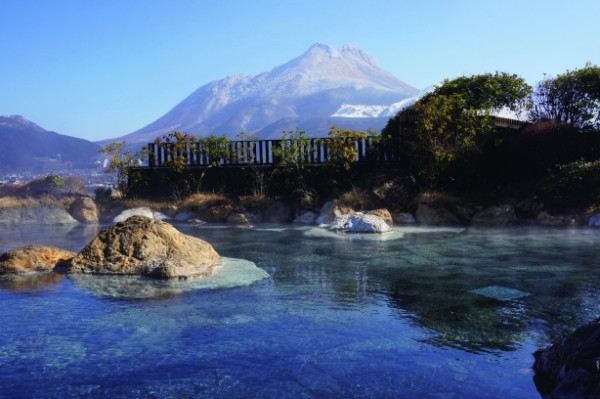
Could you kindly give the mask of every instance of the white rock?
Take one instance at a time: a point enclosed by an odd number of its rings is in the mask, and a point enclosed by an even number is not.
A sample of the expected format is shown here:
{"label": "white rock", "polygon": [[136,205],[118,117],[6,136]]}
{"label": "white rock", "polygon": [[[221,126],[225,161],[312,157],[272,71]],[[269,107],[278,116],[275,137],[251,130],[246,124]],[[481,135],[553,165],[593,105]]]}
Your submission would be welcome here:
{"label": "white rock", "polygon": [[593,227],[600,227],[600,213],[595,213],[597,214],[592,215],[589,220],[588,222],[588,226]]}
{"label": "white rock", "polygon": [[135,215],[142,216],[157,220],[171,220],[171,218],[159,212],[154,211],[147,207],[139,207],[125,210],[118,215],[113,219],[113,223],[122,222],[126,220],[130,217]]}
{"label": "white rock", "polygon": [[381,218],[374,215],[369,215],[357,213],[358,214],[345,214],[336,216],[333,222],[329,224],[323,224],[319,226],[330,230],[341,231],[352,233],[382,233],[391,232],[392,228]]}

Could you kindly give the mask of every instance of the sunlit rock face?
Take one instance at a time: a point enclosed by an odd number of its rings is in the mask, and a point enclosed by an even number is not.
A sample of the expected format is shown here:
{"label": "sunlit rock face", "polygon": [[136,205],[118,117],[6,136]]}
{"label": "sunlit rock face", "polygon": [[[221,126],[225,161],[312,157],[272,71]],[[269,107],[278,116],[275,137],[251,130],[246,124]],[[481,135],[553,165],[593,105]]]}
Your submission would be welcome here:
{"label": "sunlit rock face", "polygon": [[24,207],[0,209],[0,225],[5,224],[11,225],[32,224],[40,225],[41,224],[76,224],[79,222],[71,216],[67,211],[61,208],[53,206],[35,206],[33,207]]}
{"label": "sunlit rock face", "polygon": [[79,197],[71,206],[69,212],[76,220],[82,223],[94,223],[98,222],[99,218],[98,210],[96,204],[91,198],[87,197]]}
{"label": "sunlit rock face", "polygon": [[50,271],[58,265],[73,258],[76,253],[49,246],[29,245],[24,247],[15,249],[7,252],[0,255],[0,274],[19,274],[26,273]]}
{"label": "sunlit rock face", "polygon": [[211,275],[214,267],[221,264],[222,260],[210,244],[200,239],[182,234],[168,223],[137,215],[104,230],[87,245],[71,262],[68,273],[123,275],[142,275],[161,278],[184,278]]}
{"label": "sunlit rock face", "polygon": [[534,353],[535,361],[533,368],[536,373],[534,380],[543,398],[600,398],[600,318],[591,323],[580,328],[564,340],[547,348],[538,350]]}

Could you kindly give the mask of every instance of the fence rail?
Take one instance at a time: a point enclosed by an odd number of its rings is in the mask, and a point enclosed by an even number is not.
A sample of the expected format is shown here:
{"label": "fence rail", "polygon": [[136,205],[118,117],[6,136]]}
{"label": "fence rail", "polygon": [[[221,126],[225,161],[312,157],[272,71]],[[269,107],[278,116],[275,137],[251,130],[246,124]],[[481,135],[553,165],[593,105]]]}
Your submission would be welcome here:
{"label": "fence rail", "polygon": [[[270,166],[279,164],[284,153],[296,160],[300,160],[308,165],[320,165],[334,161],[337,149],[332,144],[332,138],[313,138],[301,145],[294,144],[291,140],[267,140],[229,141],[225,143],[210,143],[196,142],[187,144],[163,143],[148,143],[148,167],[163,167],[170,166],[177,161],[183,161],[186,165],[199,167],[216,166],[234,166],[255,165]],[[365,163],[384,163],[396,160],[395,153],[390,146],[371,137],[365,138],[348,138],[345,144],[347,148],[354,150],[354,162]]]}

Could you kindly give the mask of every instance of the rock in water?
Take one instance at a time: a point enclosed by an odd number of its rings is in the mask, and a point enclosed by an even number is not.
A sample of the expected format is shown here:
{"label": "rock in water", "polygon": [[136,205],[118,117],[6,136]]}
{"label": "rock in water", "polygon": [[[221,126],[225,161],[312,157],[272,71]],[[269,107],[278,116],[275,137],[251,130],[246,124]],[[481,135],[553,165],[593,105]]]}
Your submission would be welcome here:
{"label": "rock in water", "polygon": [[514,224],[517,220],[515,209],[510,205],[501,205],[488,208],[474,215],[472,222],[473,225],[482,226],[501,226]]}
{"label": "rock in water", "polygon": [[318,224],[328,224],[333,222],[336,216],[344,214],[355,214],[354,210],[340,200],[332,200],[334,201],[329,201],[324,204],[320,211],[320,215],[317,217],[316,222]]}
{"label": "rock in water", "polygon": [[59,265],[73,258],[76,253],[49,246],[31,245],[15,249],[7,252],[0,255],[0,274],[15,274],[37,272],[50,271]]}
{"label": "rock in water", "polygon": [[172,219],[163,213],[154,211],[148,207],[138,207],[129,209],[123,211],[113,219],[113,223],[123,222],[132,216],[136,215],[143,216],[157,220],[168,220]]}
{"label": "rock in water", "polygon": [[76,220],[82,223],[97,223],[99,219],[97,207],[95,203],[91,198],[87,197],[79,197],[71,206],[69,212]]}
{"label": "rock in water", "polygon": [[600,319],[597,319],[589,324],[579,328],[572,334],[562,341],[547,348],[538,350],[534,353],[535,361],[533,368],[536,373],[534,379],[536,385],[543,398],[600,398]]}
{"label": "rock in water", "polygon": [[182,234],[168,223],[137,215],[104,230],[85,247],[71,262],[68,273],[140,275],[162,278],[184,278],[211,275],[214,267],[223,263],[220,257],[210,244],[200,239]]}
{"label": "rock in water", "polygon": [[347,214],[336,216],[333,222],[329,224],[324,224],[320,226],[331,230],[348,232],[351,233],[384,233],[392,231],[391,227],[380,217],[373,215],[356,213],[358,214]]}

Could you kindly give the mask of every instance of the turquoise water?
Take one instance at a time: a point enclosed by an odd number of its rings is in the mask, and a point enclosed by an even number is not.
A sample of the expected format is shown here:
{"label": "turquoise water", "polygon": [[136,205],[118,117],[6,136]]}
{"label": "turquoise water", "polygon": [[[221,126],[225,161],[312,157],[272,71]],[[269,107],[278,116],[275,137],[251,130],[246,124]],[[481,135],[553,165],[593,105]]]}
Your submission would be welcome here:
{"label": "turquoise water", "polygon": [[[399,229],[385,240],[361,236],[340,236],[292,226],[262,226],[252,230],[221,226],[203,227],[176,225],[181,231],[210,241],[222,256],[250,260],[268,273],[270,277],[235,287],[175,286],[143,279],[132,280],[97,277],[93,282],[50,274],[37,279],[0,279],[0,397],[64,398],[69,397],[126,397],[321,398],[325,397],[404,398],[538,398],[531,368],[535,349],[557,340],[600,314],[599,230],[459,229]],[[95,228],[38,227],[4,228],[0,231],[0,251],[35,242],[79,251],[97,232]]]}

